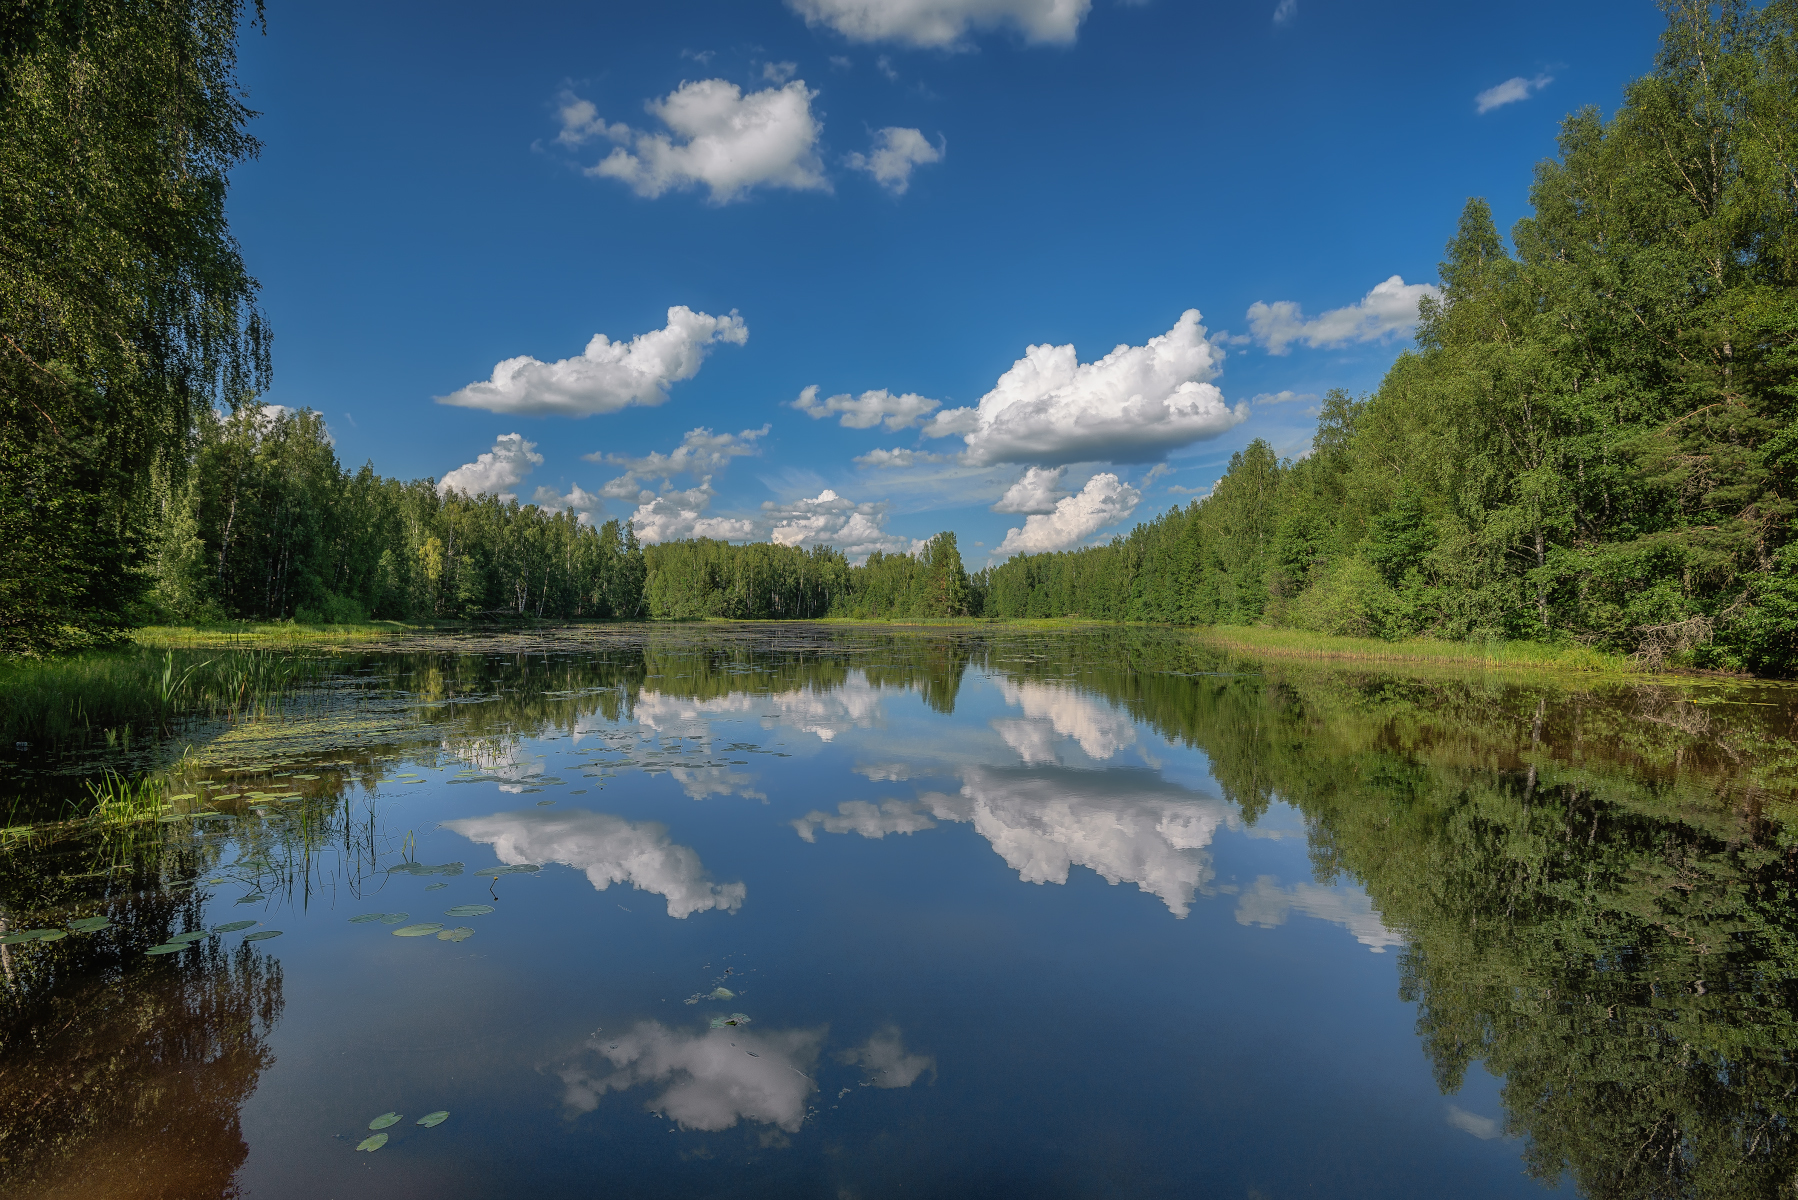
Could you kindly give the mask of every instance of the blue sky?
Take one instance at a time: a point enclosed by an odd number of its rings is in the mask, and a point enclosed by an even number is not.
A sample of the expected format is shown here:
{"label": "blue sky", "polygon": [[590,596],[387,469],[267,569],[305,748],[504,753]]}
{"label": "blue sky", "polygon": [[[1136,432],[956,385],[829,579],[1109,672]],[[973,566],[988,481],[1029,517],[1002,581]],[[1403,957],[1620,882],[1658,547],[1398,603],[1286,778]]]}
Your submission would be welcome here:
{"label": "blue sky", "polygon": [[275,382],[265,401],[324,413],[345,462],[634,521],[646,539],[692,535],[839,545],[855,559],[953,528],[971,568],[1013,552],[1090,544],[1205,491],[1252,437],[1296,456],[1309,444],[1314,397],[1333,387],[1368,391],[1409,339],[1409,318],[1468,195],[1488,197],[1503,228],[1524,213],[1533,163],[1552,154],[1560,119],[1586,104],[1614,110],[1627,81],[1649,69],[1663,18],[1647,0],[1491,6],[1286,0],[1201,4],[1162,0],[810,0],[510,6],[313,1],[271,7],[267,35],[246,33],[240,66],[265,151],[235,175],[231,215],[275,330]]}

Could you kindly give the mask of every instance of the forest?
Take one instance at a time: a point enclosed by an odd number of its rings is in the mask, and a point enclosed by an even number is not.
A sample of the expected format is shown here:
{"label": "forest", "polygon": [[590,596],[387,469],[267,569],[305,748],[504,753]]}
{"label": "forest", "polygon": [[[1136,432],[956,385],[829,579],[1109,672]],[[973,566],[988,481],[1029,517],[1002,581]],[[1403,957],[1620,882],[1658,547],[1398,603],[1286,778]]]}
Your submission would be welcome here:
{"label": "forest", "polygon": [[1536,166],[1529,214],[1501,237],[1485,200],[1468,200],[1440,268],[1441,300],[1424,302],[1415,339],[1370,395],[1324,397],[1311,450],[1289,462],[1258,440],[1241,451],[1208,495],[1095,547],[1012,558],[970,575],[949,532],[917,556],[876,554],[854,566],[833,548],[694,541],[639,547],[628,520],[592,524],[502,497],[471,497],[340,465],[320,416],[263,406],[270,335],[223,213],[228,171],[258,150],[232,82],[239,0],[195,0],[156,11],[113,2],[35,7],[7,28],[0,85],[0,163],[11,180],[0,207],[0,653],[39,654],[103,643],[144,621],[453,619],[502,614],[548,618],[1074,617],[1183,624],[1263,624],[1370,638],[1519,639],[1590,646],[1647,661],[1790,675],[1798,663],[1798,243],[1798,4],[1672,5],[1658,60],[1609,118],[1590,108],[1565,119],[1558,156]]}

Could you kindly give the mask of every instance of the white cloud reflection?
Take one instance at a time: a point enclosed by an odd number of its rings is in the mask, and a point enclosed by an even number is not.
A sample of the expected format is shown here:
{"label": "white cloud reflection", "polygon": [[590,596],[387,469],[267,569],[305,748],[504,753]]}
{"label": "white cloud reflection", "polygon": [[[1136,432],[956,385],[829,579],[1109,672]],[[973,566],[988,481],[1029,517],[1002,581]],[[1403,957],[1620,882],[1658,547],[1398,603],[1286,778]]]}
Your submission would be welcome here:
{"label": "white cloud reflection", "polygon": [[1051,734],[1074,740],[1090,758],[1101,761],[1110,759],[1125,747],[1136,743],[1135,725],[1129,715],[1097,702],[1068,687],[1033,681],[1016,682],[1002,677],[994,680],[1008,705],[1023,708],[1026,720],[1001,718],[991,722],[994,729],[1018,753],[1026,765],[1056,761]]}
{"label": "white cloud reflection", "polygon": [[1374,953],[1383,953],[1388,946],[1403,946],[1405,938],[1386,927],[1365,892],[1354,888],[1327,888],[1308,882],[1282,888],[1275,877],[1264,875],[1257,878],[1255,885],[1240,896],[1235,916],[1239,924],[1270,928],[1285,923],[1289,913],[1293,911],[1342,926]]}
{"label": "white cloud reflection", "polygon": [[557,812],[531,810],[444,822],[445,827],[475,842],[492,845],[502,864],[559,862],[583,871],[596,890],[605,891],[612,883],[629,883],[631,887],[665,897],[669,916],[682,920],[691,913],[715,909],[734,912],[745,902],[745,883],[713,883],[694,849],[671,841],[666,827],[657,822],[631,822],[615,816],[576,809]]}
{"label": "white cloud reflection", "polygon": [[888,1025],[873,1035],[863,1045],[837,1053],[834,1057],[840,1064],[861,1066],[864,1073],[863,1085],[886,1089],[908,1087],[928,1070],[934,1083],[937,1069],[935,1056],[906,1053],[901,1030],[895,1025]]}
{"label": "white cloud reflection", "polygon": [[714,1131],[729,1129],[744,1120],[775,1126],[788,1133],[798,1132],[804,1121],[807,1099],[817,1088],[810,1077],[825,1036],[825,1028],[761,1032],[742,1027],[695,1033],[672,1030],[655,1021],[644,1021],[618,1037],[598,1033],[582,1047],[601,1061],[597,1068],[575,1065],[561,1071],[565,1103],[576,1112],[592,1112],[607,1092],[656,1085],[663,1089],[644,1106],[687,1130]]}
{"label": "white cloud reflection", "polygon": [[907,834],[935,827],[935,821],[916,804],[890,799],[876,805],[866,801],[848,801],[838,805],[838,815],[832,816],[816,809],[790,823],[806,842],[815,842],[815,830],[820,828],[829,833],[857,833],[868,839],[880,839],[889,834]]}

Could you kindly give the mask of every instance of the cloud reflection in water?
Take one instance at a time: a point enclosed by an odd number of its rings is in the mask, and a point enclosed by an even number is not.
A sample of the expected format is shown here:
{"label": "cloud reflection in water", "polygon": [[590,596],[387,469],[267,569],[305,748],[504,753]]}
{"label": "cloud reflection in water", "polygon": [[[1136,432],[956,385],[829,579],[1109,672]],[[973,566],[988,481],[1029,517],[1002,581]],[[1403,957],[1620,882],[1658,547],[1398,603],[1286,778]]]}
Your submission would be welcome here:
{"label": "cloud reflection in water", "polygon": [[443,826],[475,842],[490,844],[503,864],[559,862],[583,871],[596,889],[603,891],[612,883],[624,883],[666,898],[668,915],[679,919],[696,912],[714,909],[735,912],[747,896],[744,882],[714,884],[693,848],[671,842],[666,827],[656,822],[630,822],[619,817],[576,809],[556,812],[529,810],[445,822]]}
{"label": "cloud reflection in water", "polygon": [[810,1077],[826,1034],[825,1028],[780,1031],[712,1030],[697,1034],[673,1030],[655,1021],[644,1021],[618,1037],[597,1034],[582,1047],[603,1061],[596,1070],[577,1065],[560,1071],[566,1104],[577,1112],[592,1112],[606,1093],[641,1086],[666,1085],[646,1106],[687,1130],[720,1131],[748,1119],[795,1133],[805,1120],[807,1099],[817,1088]]}

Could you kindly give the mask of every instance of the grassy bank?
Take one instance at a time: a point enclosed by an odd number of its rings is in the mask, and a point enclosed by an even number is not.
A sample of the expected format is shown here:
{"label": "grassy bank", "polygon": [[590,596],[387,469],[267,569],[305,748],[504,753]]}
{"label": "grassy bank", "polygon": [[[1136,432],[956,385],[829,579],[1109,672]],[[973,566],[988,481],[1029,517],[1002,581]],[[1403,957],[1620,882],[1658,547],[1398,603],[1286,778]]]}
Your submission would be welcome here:
{"label": "grassy bank", "polygon": [[139,648],[99,651],[53,659],[0,660],[0,746],[24,741],[36,746],[112,745],[132,737],[168,733],[179,719],[202,716],[234,717],[258,713],[317,675],[319,661],[278,646],[244,646],[204,651]]}
{"label": "grassy bank", "polygon": [[1642,669],[1625,656],[1605,653],[1583,646],[1560,646],[1524,641],[1458,642],[1419,638],[1395,642],[1326,635],[1297,630],[1247,626],[1213,626],[1190,629],[1190,637],[1207,644],[1262,656],[1412,664],[1479,669],[1519,669],[1565,671],[1585,673],[1642,673]]}
{"label": "grassy bank", "polygon": [[436,628],[430,624],[410,624],[394,621],[374,621],[358,624],[310,624],[283,621],[279,622],[228,622],[190,626],[145,626],[133,631],[132,640],[136,646],[149,649],[284,647],[326,643],[347,643],[383,640],[411,632]]}

